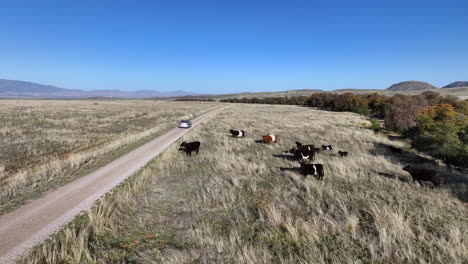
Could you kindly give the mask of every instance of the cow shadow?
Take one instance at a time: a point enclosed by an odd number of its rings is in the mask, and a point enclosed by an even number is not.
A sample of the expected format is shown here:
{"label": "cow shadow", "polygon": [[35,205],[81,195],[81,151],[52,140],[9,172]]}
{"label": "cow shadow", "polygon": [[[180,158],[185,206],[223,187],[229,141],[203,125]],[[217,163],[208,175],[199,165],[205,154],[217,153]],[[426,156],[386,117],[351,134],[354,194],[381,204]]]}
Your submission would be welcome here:
{"label": "cow shadow", "polygon": [[389,135],[386,137],[392,141],[403,140],[403,137],[401,136]]}
{"label": "cow shadow", "polygon": [[[309,177],[311,177],[317,180],[319,180],[318,175],[309,175],[305,176],[303,173],[303,169],[302,171],[301,167],[295,167],[289,168],[283,167],[279,167],[279,170],[284,172],[289,171],[297,174],[300,175],[302,180],[306,180]],[[294,182],[295,180],[291,178]]]}
{"label": "cow shadow", "polygon": [[279,167],[279,170],[282,171],[288,171],[295,172],[301,174],[302,174],[302,169],[299,167],[288,168],[284,167]]}
{"label": "cow shadow", "polygon": [[265,142],[262,138],[262,140],[255,140],[255,143],[260,144],[266,144],[266,140]]}
{"label": "cow shadow", "polygon": [[372,171],[375,173],[381,176],[391,179],[396,179],[402,182],[410,182],[409,178],[401,176],[402,175],[396,175],[388,173],[376,171]]}
{"label": "cow shadow", "polygon": [[279,154],[273,154],[272,156],[277,158],[281,158],[285,160],[294,161],[296,161],[296,158],[295,157],[291,155]]}
{"label": "cow shadow", "polygon": [[427,158],[412,152],[406,150],[402,148],[392,146],[388,144],[380,143],[374,143],[374,149],[370,150],[370,153],[375,156],[382,155],[403,163],[407,164],[411,163],[416,164],[428,163],[436,166],[437,164],[433,159]]}

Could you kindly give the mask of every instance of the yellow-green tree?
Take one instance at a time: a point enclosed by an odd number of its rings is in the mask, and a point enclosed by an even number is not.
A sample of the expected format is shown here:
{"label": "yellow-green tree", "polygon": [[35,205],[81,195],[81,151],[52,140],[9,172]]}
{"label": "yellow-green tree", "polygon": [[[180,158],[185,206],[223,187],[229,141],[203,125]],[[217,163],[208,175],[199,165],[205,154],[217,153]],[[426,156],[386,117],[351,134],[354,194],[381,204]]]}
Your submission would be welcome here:
{"label": "yellow-green tree", "polygon": [[468,145],[466,133],[468,126],[468,121],[465,114],[456,112],[453,106],[449,104],[438,104],[438,105],[427,107],[422,109],[417,116],[416,121],[416,126],[411,130],[410,134],[415,148],[428,153],[435,157],[443,160],[447,164],[468,166]]}

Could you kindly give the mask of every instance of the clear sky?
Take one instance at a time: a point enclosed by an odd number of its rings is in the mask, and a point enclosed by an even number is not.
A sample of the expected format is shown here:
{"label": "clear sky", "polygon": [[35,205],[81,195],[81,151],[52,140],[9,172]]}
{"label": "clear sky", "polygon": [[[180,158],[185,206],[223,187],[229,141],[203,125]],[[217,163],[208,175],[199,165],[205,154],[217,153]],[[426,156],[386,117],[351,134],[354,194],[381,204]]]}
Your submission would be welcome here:
{"label": "clear sky", "polygon": [[450,1],[373,0],[363,1],[293,1],[243,1],[167,0],[163,1],[75,0],[47,1],[0,0],[0,78],[30,81],[74,89],[110,89],[133,90],[151,89],[163,91],[182,90],[203,93],[224,93],[250,91],[274,91],[294,89],[385,88],[396,82],[408,80],[423,80],[440,87],[453,81],[468,80],[468,0]]}

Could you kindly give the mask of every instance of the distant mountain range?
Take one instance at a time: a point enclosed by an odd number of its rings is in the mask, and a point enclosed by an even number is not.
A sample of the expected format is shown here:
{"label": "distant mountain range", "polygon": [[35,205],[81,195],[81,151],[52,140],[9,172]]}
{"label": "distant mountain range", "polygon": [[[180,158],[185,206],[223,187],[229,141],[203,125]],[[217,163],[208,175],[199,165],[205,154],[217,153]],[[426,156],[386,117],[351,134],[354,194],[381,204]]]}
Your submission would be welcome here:
{"label": "distant mountain range", "polygon": [[464,87],[468,87],[468,81],[455,81],[457,82],[453,82],[447,85],[442,87],[443,88],[449,88]]}
{"label": "distant mountain range", "polygon": [[[406,81],[398,83],[392,85],[388,88],[385,90],[392,91],[414,91],[431,90],[438,89],[438,88],[428,83],[419,81]],[[468,81],[456,81],[442,87],[442,89],[451,88],[468,87]]]}
{"label": "distant mountain range", "polygon": [[122,98],[131,99],[136,99],[154,97],[168,97],[191,96],[197,95],[198,94],[183,91],[163,92],[152,90],[126,91],[114,90],[89,90],[89,91],[74,89],[66,89],[53,86],[15,80],[0,79],[0,98],[79,98],[102,97]]}
{"label": "distant mountain range", "polygon": [[[215,99],[250,98],[284,97],[286,96],[290,97],[299,96],[309,96],[315,93],[334,93],[341,94],[345,93],[362,94],[378,93],[379,94],[390,96],[397,94],[414,95],[420,94],[426,91],[430,91],[438,93],[443,96],[450,95],[458,97],[462,99],[468,99],[468,82],[455,82],[440,89],[428,83],[419,81],[406,81],[398,83],[392,85],[386,89],[357,89],[353,88],[343,89],[338,89],[330,91],[326,91],[318,89],[310,89],[294,90],[271,92],[245,92],[228,94],[210,95],[197,95],[195,99]],[[191,96],[187,96],[185,99],[194,98]]]}
{"label": "distant mountain range", "polygon": [[239,93],[231,94],[205,95],[183,91],[165,92],[150,90],[131,91],[109,90],[92,90],[88,91],[75,89],[66,89],[53,86],[21,81],[0,79],[0,98],[29,98],[33,99],[38,98],[66,98],[70,99],[79,98],[114,98],[131,99],[154,98],[169,99],[185,97],[190,98],[194,96],[201,98],[214,98],[219,99],[223,98],[264,97],[287,96],[308,96],[314,93],[320,92],[343,93],[349,92],[358,94],[375,93],[390,95],[398,93],[407,94],[419,94],[425,91],[434,91],[445,95],[450,94],[463,98],[468,98],[468,81],[458,81],[449,84],[440,89],[428,83],[419,81],[406,81],[394,84],[386,89],[341,89],[330,91],[325,91],[317,89],[310,89],[294,90],[275,92]]}

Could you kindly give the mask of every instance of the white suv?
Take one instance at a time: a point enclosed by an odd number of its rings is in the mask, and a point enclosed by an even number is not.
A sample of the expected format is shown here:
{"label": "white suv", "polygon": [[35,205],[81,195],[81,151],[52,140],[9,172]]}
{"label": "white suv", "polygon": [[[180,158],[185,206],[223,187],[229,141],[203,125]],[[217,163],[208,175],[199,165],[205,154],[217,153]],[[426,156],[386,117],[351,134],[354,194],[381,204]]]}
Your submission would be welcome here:
{"label": "white suv", "polygon": [[190,128],[192,125],[191,121],[189,120],[181,120],[179,124],[179,128]]}

